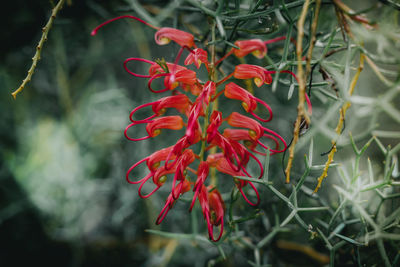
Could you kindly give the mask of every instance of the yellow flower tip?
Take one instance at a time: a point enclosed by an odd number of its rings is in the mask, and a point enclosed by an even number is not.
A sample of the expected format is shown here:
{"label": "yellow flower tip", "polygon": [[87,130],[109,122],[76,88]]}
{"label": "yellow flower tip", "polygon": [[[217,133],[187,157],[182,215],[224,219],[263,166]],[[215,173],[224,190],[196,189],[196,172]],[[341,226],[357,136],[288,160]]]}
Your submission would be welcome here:
{"label": "yellow flower tip", "polygon": [[260,50],[256,50],[252,52],[252,55],[259,59],[261,59],[266,55],[260,51]]}
{"label": "yellow flower tip", "polygon": [[171,39],[170,39],[166,37],[162,37],[161,39],[160,37],[159,44],[161,45],[165,45],[169,43],[170,43]]}
{"label": "yellow flower tip", "polygon": [[156,169],[160,166],[160,162],[157,162],[152,165],[152,169]]}
{"label": "yellow flower tip", "polygon": [[158,136],[161,132],[161,129],[157,129],[153,131],[153,136],[152,137]]}
{"label": "yellow flower tip", "polygon": [[249,134],[250,138],[255,139],[257,136],[256,132],[253,130],[249,130]]}
{"label": "yellow flower tip", "polygon": [[248,112],[249,108],[248,104],[246,102],[242,102],[242,107],[246,110],[244,111]]}
{"label": "yellow flower tip", "polygon": [[249,140],[244,140],[243,142],[246,147],[248,148],[252,146],[252,142]]}
{"label": "yellow flower tip", "polygon": [[174,82],[170,85],[170,90],[172,90],[176,88],[177,86],[178,88],[179,82],[176,81]]}
{"label": "yellow flower tip", "polygon": [[254,78],[254,83],[255,83],[257,87],[261,87],[263,85],[263,81],[259,78],[255,77],[257,78]]}
{"label": "yellow flower tip", "polygon": [[168,177],[164,175],[160,177],[158,181],[160,184],[164,184],[166,182],[167,178]]}

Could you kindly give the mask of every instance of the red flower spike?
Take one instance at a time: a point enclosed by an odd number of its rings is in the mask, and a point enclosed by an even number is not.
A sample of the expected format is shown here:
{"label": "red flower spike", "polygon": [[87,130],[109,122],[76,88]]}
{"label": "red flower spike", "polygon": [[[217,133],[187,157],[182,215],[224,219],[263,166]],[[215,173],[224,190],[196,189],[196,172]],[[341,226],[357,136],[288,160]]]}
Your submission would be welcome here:
{"label": "red flower spike", "polygon": [[249,39],[251,40],[246,40],[236,41],[234,44],[240,48],[238,49],[233,48],[235,56],[240,58],[245,56],[251,53],[256,57],[260,59],[261,59],[265,56],[267,52],[267,48],[265,43],[262,40],[258,39]]}
{"label": "red flower spike", "polygon": [[[159,225],[164,219],[168,213],[169,211],[173,206],[176,200],[176,199],[173,198],[173,193],[171,192],[167,199],[165,206],[164,206],[159,215],[156,221],[156,224]],[[183,185],[179,187],[183,188],[179,194],[182,194],[190,190],[190,185],[189,181],[185,180],[182,180],[180,183]]]}
{"label": "red flower spike", "polygon": [[[182,129],[184,125],[184,123],[181,117],[179,116],[165,116],[167,117],[163,117],[157,118],[153,120],[142,122],[134,122],[127,126],[124,132],[125,137],[129,140],[134,141],[138,141],[148,139],[156,136],[160,134],[161,133],[161,129],[165,129],[178,130]],[[147,123],[146,130],[148,134],[149,135],[141,138],[132,138],[127,135],[127,131],[133,126],[137,125],[138,124],[144,124],[142,123]]]}
{"label": "red flower spike", "polygon": [[[191,183],[187,177],[187,171],[191,171],[198,176],[193,188],[194,194],[190,208],[191,212],[195,201],[199,200],[207,226],[209,237],[213,242],[221,239],[223,232],[225,207],[224,202],[217,188],[205,187],[205,181],[209,174],[210,167],[215,167],[218,171],[233,176],[250,176],[246,169],[251,157],[256,161],[261,171],[260,178],[264,172],[262,164],[253,153],[264,154],[255,150],[259,145],[273,153],[283,152],[287,146],[285,140],[276,133],[262,126],[255,120],[235,112],[223,120],[221,111],[214,110],[210,116],[205,136],[202,135],[199,117],[205,116],[211,102],[224,93],[227,98],[241,101],[244,109],[260,121],[267,122],[272,119],[272,111],[269,105],[243,88],[233,83],[228,84],[216,94],[216,87],[224,83],[233,76],[238,79],[253,79],[258,87],[272,82],[271,73],[276,73],[255,65],[242,64],[237,66],[233,72],[216,83],[208,81],[204,84],[196,78],[196,72],[178,64],[185,49],[190,52],[185,60],[184,65],[194,64],[198,70],[203,62],[209,73],[208,53],[204,50],[196,47],[193,34],[172,28],[157,28],[133,16],[121,16],[99,25],[91,34],[96,34],[97,30],[112,21],[123,18],[132,18],[156,29],[155,40],[157,44],[163,45],[173,41],[180,45],[180,49],[173,63],[162,61],[155,62],[139,58],[128,58],[124,63],[124,67],[127,72],[135,77],[148,78],[148,87],[152,92],[157,93],[172,91],[171,96],[165,97],[153,102],[143,104],[133,109],[130,115],[131,124],[126,128],[124,134],[129,140],[136,141],[148,139],[159,135],[162,129],[178,130],[186,126],[185,135],[179,139],[175,145],[162,149],[139,161],[130,167],[126,174],[126,180],[132,184],[140,184],[138,191],[139,196],[143,198],[149,197],[165,184],[168,175],[174,174],[171,191],[156,221],[157,224],[161,223],[180,195],[190,190]],[[238,49],[233,48],[223,57],[216,62],[216,66],[230,55],[234,54],[238,57],[243,57],[251,53],[258,58],[264,57],[267,52],[266,44],[285,39],[285,37],[281,37],[265,42],[258,39],[245,40],[234,42]],[[218,146],[222,153],[209,154],[206,161],[200,162],[197,171],[189,166],[197,159],[201,158],[188,148],[200,141],[209,143],[206,152],[212,147]],[[251,182],[235,179],[235,183],[245,200],[251,205],[257,205],[260,200],[257,190]],[[147,136],[135,139],[128,137],[127,132],[132,126],[146,123]],[[150,64],[149,75],[135,73],[129,69],[128,65],[132,60]],[[145,177],[137,179],[129,177],[135,168],[145,162],[149,171]],[[251,186],[257,197],[257,203],[250,202],[243,189],[247,184]],[[188,122],[184,123],[182,116],[168,116],[160,117],[171,107],[188,117]],[[135,120],[134,116],[137,111],[150,107],[153,111],[145,119]],[[265,120],[254,113],[259,103],[268,110],[269,116]],[[219,128],[225,119],[229,125],[243,129],[225,129],[224,136],[219,132]],[[198,97],[193,104],[187,96],[174,89],[178,87]],[[163,89],[155,90],[151,87],[153,81],[162,77]],[[271,149],[261,142],[262,138],[268,138],[275,142],[275,149]],[[153,186],[149,193],[142,193],[143,187],[151,178]],[[214,238],[214,227],[220,227],[219,235]],[[284,145],[284,150],[278,150],[281,141]],[[306,96],[307,103],[311,106],[308,96]]]}
{"label": "red flower spike", "polygon": [[204,161],[199,164],[197,172],[197,179],[195,184],[193,188],[194,193],[195,191],[189,211],[190,212],[191,212],[195,202],[204,184],[204,183],[208,176],[209,172],[209,165],[207,161]]}
{"label": "red flower spike", "polygon": [[195,48],[197,49],[192,50],[192,54],[191,52],[187,57],[184,62],[185,65],[189,65],[194,63],[198,70],[203,62],[208,70],[209,61],[208,63],[208,56],[206,51],[200,48]]}
{"label": "red flower spike", "polygon": [[164,45],[168,44],[171,40],[177,43],[181,46],[186,46],[190,48],[194,47],[195,45],[194,40],[194,36],[191,34],[174,28],[164,27],[163,27],[156,32],[155,36],[155,40],[158,45]]}
{"label": "red flower spike", "polygon": [[269,71],[266,70],[262,67],[255,65],[244,64],[240,64],[235,67],[235,72],[234,70],[233,76],[238,79],[254,79],[254,83],[255,83],[257,87],[261,87],[264,84],[269,84],[272,82],[272,78]]}
{"label": "red flower spike", "polygon": [[[263,122],[267,122],[271,120],[272,120],[273,115],[272,110],[269,105],[260,99],[255,97],[249,92],[248,91],[232,82],[228,83],[225,87],[224,93],[226,97],[232,99],[240,100],[242,101],[242,105],[245,110],[250,113],[259,120]],[[257,107],[257,102],[261,104],[268,110],[269,114],[269,115],[268,119],[263,119],[254,113],[254,111]]]}
{"label": "red flower spike", "polygon": [[[147,122],[155,117],[165,114],[166,108],[173,108],[177,109],[180,113],[186,114],[188,109],[189,108],[191,103],[189,99],[186,95],[182,94],[177,94],[179,95],[175,95],[162,98],[157,101],[144,104],[137,107],[130,113],[130,120],[133,122]],[[143,108],[148,106],[152,106],[152,111],[153,109],[154,114],[144,119],[140,120],[134,120],[133,117],[134,113]]]}

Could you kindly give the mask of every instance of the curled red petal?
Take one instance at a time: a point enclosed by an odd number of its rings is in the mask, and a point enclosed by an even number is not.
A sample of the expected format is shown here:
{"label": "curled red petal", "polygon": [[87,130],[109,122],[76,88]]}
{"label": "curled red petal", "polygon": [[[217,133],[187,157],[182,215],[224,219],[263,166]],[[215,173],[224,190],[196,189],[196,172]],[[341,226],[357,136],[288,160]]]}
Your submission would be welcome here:
{"label": "curled red petal", "polygon": [[153,137],[157,136],[160,132],[161,129],[165,129],[178,130],[182,129],[184,125],[183,120],[180,116],[167,116],[163,117],[157,118],[147,123],[146,130],[148,132],[149,136]]}
{"label": "curled red petal", "polygon": [[206,51],[200,48],[196,48],[188,55],[184,62],[185,65],[189,65],[194,63],[197,68],[200,68],[200,66],[202,63],[206,64],[206,67],[209,63],[208,62],[208,56]]}
{"label": "curled red petal", "polygon": [[146,59],[140,58],[129,58],[125,60],[123,64],[125,70],[130,74],[136,77],[145,78],[149,78],[153,75],[144,75],[135,73],[130,70],[127,66],[128,62],[133,61],[138,61],[148,63],[152,65],[158,65],[151,61]]}
{"label": "curled red petal", "polygon": [[145,122],[134,122],[130,124],[125,128],[124,133],[125,136],[128,140],[133,141],[139,141],[151,138],[151,136],[149,135],[144,137],[138,138],[133,138],[129,137],[127,131],[133,126],[144,123],[147,123],[147,121],[143,121]]}
{"label": "curled red petal", "polygon": [[236,57],[243,57],[251,53],[256,57],[260,59],[264,57],[266,57],[265,56],[267,52],[267,48],[265,44],[262,40],[258,39],[251,39],[249,40],[243,40],[237,41],[236,40],[235,45],[239,47],[239,49],[234,48],[234,53]]}
{"label": "curled red petal", "polygon": [[181,46],[186,46],[190,48],[194,46],[195,46],[194,41],[194,36],[191,34],[184,31],[173,28],[165,27],[163,27],[158,30],[155,35],[155,40],[157,44],[162,45],[168,44],[171,40],[177,43]]}
{"label": "curled red petal", "polygon": [[252,131],[249,136],[254,140],[258,140],[263,134],[263,128],[260,123],[246,116],[236,112],[232,112],[230,116],[227,117],[227,120],[228,124],[234,127],[246,128]]}
{"label": "curled red petal", "polygon": [[262,67],[256,65],[244,64],[240,64],[236,66],[234,71],[233,76],[238,79],[254,79],[254,83],[255,83],[257,87],[261,87],[264,84],[269,84],[272,82],[272,78],[269,72]]}
{"label": "curled red petal", "polygon": [[[252,206],[256,206],[260,203],[260,199],[258,191],[255,187],[253,183],[249,181],[249,182],[240,181],[237,185],[237,186],[239,190],[246,202]],[[243,190],[243,188],[246,184],[250,184],[250,185],[256,194],[257,198],[257,202],[255,203],[251,202],[246,195]]]}
{"label": "curled red petal", "polygon": [[141,163],[146,162],[148,161],[149,157],[147,157],[139,161],[130,167],[126,174],[126,181],[131,184],[136,184],[140,183],[147,178],[148,178],[147,176],[137,181],[133,181],[129,178],[130,174],[135,168],[141,164]]}
{"label": "curled red petal", "polygon": [[141,198],[147,198],[154,194],[160,187],[161,186],[156,185],[156,187],[149,193],[145,195],[141,194],[143,193],[141,192],[144,185],[151,176],[149,176],[146,180],[142,181],[141,185],[139,186],[138,193]]}

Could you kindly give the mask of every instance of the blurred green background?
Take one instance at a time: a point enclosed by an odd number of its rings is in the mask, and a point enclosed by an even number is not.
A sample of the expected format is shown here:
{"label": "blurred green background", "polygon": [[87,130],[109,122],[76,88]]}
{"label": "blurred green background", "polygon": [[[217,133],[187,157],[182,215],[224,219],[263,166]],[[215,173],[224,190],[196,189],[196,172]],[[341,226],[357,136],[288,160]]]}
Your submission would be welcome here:
{"label": "blurred green background", "polygon": [[[372,218],[395,216],[387,231],[399,235],[398,142],[400,138],[400,104],[399,88],[400,36],[397,11],[376,1],[344,1],[357,11],[373,7],[367,14],[380,25],[374,33],[357,24],[352,30],[361,39],[387,81],[381,80],[367,63],[358,83],[346,121],[346,129],[338,142],[339,150],[334,161],[341,163],[339,171],[333,166],[318,195],[310,194],[322,169],[315,168],[307,175],[305,184],[299,192],[299,206],[326,206],[324,211],[304,213],[301,217],[310,229],[306,230],[295,221],[273,234],[262,249],[254,249],[247,243],[258,242],[273,232],[277,217],[282,221],[292,212],[270,189],[259,187],[262,199],[259,209],[251,209],[242,199],[235,207],[235,218],[250,216],[257,218],[239,225],[237,235],[221,246],[228,256],[226,260],[221,259],[221,248],[204,241],[164,237],[147,233],[145,229],[161,230],[173,233],[191,233],[195,224],[200,234],[206,238],[206,228],[198,209],[190,216],[186,202],[178,202],[160,227],[154,223],[169,191],[165,189],[145,200],[138,198],[136,186],[125,183],[125,172],[134,163],[158,149],[174,144],[180,134],[164,134],[155,142],[130,142],[123,137],[123,130],[129,123],[129,112],[138,105],[155,100],[159,97],[149,92],[145,80],[129,76],[122,68],[122,61],[129,57],[162,58],[172,62],[179,47],[173,44],[157,48],[154,43],[154,30],[132,21],[117,21],[100,30],[96,36],[90,36],[91,30],[105,20],[124,14],[152,17],[155,24],[198,32],[205,36],[211,20],[185,1],[68,1],[55,20],[32,80],[15,101],[10,95],[24,79],[53,2],[14,0],[11,6],[1,9],[0,95],[0,252],[0,266],[20,266],[37,263],[41,266],[202,266],[215,264],[223,266],[246,266],[261,252],[262,262],[278,266],[319,266],[327,263],[312,258],[309,253],[278,243],[285,239],[312,248],[326,256],[330,255],[323,238],[316,229],[330,220],[345,198],[332,188],[332,184],[346,184],[342,177],[351,176],[356,156],[351,148],[349,132],[353,134],[359,149],[373,136],[377,136],[380,142],[374,141],[360,162],[360,179],[369,179],[368,167],[372,166],[377,182],[389,176],[394,186],[383,185],[379,192],[392,196],[387,203],[375,191],[356,200],[378,210]],[[323,85],[314,87],[311,96],[314,106],[313,123],[308,133],[302,137],[297,151],[292,184],[296,183],[307,168],[302,162],[304,153],[311,157],[315,166],[323,164],[327,158],[319,154],[329,150],[342,99],[336,99],[331,85],[323,80],[316,68],[313,81]],[[290,141],[296,113],[297,94],[288,100],[289,84],[294,82],[283,74],[274,93],[267,85],[264,91],[256,91],[257,96],[267,100],[277,114],[270,126]],[[248,20],[242,28],[265,31],[255,36],[239,30],[235,37],[268,39],[286,34],[288,28],[287,15],[297,18],[300,6],[282,14],[278,11]],[[378,265],[383,264],[381,247],[372,241],[369,246],[360,245],[334,235],[328,238],[334,244],[347,241],[335,257],[339,266],[355,266],[358,258],[369,267],[368,256]],[[354,75],[358,58],[353,51],[339,53],[320,64],[332,75],[341,94],[345,91],[346,65]],[[336,232],[355,240],[371,231],[356,208],[346,204],[346,215],[340,219],[344,227]],[[337,26],[333,7],[325,0],[322,8],[315,56],[319,57],[333,28]],[[269,179],[277,190],[287,196],[293,191],[292,185],[285,185],[280,154],[270,159]],[[387,255],[393,264],[399,264],[399,238],[384,240]],[[276,63],[281,59],[283,43],[268,46],[270,59]],[[211,8],[223,4],[225,9],[233,8],[235,1],[202,1]],[[369,183],[363,180],[345,188],[352,193]],[[221,182],[225,189],[224,198],[228,201],[233,183]],[[339,47],[345,46],[339,31],[332,42]],[[223,102],[227,110],[240,109],[239,103]],[[236,58],[223,65],[229,72],[238,62]],[[277,6],[273,1],[264,1],[259,10]],[[388,156],[381,151],[379,144],[383,147],[397,148]],[[243,11],[255,3],[251,1],[241,1]],[[295,56],[291,46],[287,59],[294,64]],[[223,22],[228,33],[234,24],[228,20]],[[137,66],[138,72],[145,73],[147,66]],[[347,221],[359,218],[354,227]],[[144,129],[138,129],[137,136],[145,135]],[[250,62],[260,62],[250,58]]]}

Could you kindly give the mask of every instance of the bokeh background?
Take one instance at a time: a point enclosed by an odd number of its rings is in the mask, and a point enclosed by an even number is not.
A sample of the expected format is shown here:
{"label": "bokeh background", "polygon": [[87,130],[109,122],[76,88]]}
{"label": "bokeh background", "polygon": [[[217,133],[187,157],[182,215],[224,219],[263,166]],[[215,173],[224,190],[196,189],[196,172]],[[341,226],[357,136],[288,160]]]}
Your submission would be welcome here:
{"label": "bokeh background", "polygon": [[[174,27],[195,33],[198,38],[207,37],[212,19],[206,16],[187,1],[128,1],[68,1],[55,20],[32,80],[15,101],[10,95],[25,77],[43,27],[48,19],[53,1],[15,1],[10,6],[1,8],[0,101],[0,266],[16,266],[37,263],[41,266],[244,266],[251,264],[281,266],[322,266],[334,258],[337,266],[363,266],[399,264],[399,176],[398,157],[400,133],[400,87],[398,82],[400,55],[399,11],[381,1],[343,1],[357,11],[365,11],[369,19],[378,23],[379,28],[371,30],[357,23],[350,24],[357,39],[363,42],[367,53],[375,65],[365,63],[346,120],[346,128],[338,142],[339,151],[320,192],[311,194],[327,156],[319,155],[330,149],[345,90],[346,72],[352,77],[358,65],[358,48],[352,42],[344,42],[339,29],[333,40],[332,49],[354,45],[319,63],[332,76],[333,82],[324,80],[316,67],[311,97],[314,106],[313,121],[308,132],[303,135],[297,149],[291,184],[285,185],[282,170],[282,155],[274,155],[269,161],[269,180],[274,187],[259,187],[263,202],[254,210],[240,198],[233,207],[235,221],[245,217],[244,223],[235,222],[236,232],[222,244],[215,246],[206,239],[206,229],[199,208],[189,215],[187,202],[179,201],[160,227],[153,224],[168,194],[167,188],[145,200],[138,197],[136,187],[125,182],[125,172],[134,163],[158,149],[173,144],[179,135],[165,133],[155,140],[135,143],[124,139],[123,130],[129,123],[129,113],[135,106],[158,99],[147,89],[145,80],[129,76],[122,68],[122,61],[129,57],[162,58],[172,62],[178,49],[175,44],[159,47],[154,44],[154,30],[132,21],[118,21],[100,30],[96,36],[89,35],[92,29],[105,20],[124,14],[137,15],[157,25]],[[291,78],[281,74],[274,88],[265,86],[255,94],[272,105],[276,116],[270,126],[290,141],[296,113],[297,94]],[[280,10],[248,19],[232,37],[269,39],[287,34],[290,19],[296,19],[301,9],[299,5],[287,10]],[[331,1],[323,1],[314,59],[319,58],[332,32],[338,25]],[[283,43],[269,45],[269,58],[262,61],[263,66],[285,62],[295,71],[295,49],[290,45],[287,60],[282,62]],[[233,12],[240,2],[241,12],[247,12],[254,5],[253,1],[209,1],[200,1],[213,10],[222,4],[227,16],[238,14]],[[351,144],[350,131],[359,149],[375,135],[363,156],[356,157]],[[233,183],[228,177],[222,177],[223,197],[229,203]],[[317,207],[316,211],[293,214],[292,201],[298,202],[299,207]],[[279,1],[262,1],[257,10],[267,10],[277,6]],[[226,101],[220,104],[228,111],[239,109],[241,104]],[[224,62],[225,71],[231,70],[239,61],[233,58]],[[370,219],[391,237],[374,236],[376,230]],[[228,20],[223,22],[228,34],[233,29],[234,23]],[[334,187],[338,185],[351,195],[356,204]],[[146,229],[161,231],[172,235],[148,233]],[[147,66],[138,65],[134,69],[145,73]],[[312,168],[303,163],[304,153],[311,164]],[[359,207],[372,215],[366,219]],[[137,136],[145,135],[144,129],[138,129]],[[288,198],[288,202],[282,201],[279,192]],[[194,238],[175,234],[193,234]],[[287,4],[303,1],[280,1]],[[304,184],[297,184],[302,175]],[[249,58],[250,63],[259,61]],[[225,45],[220,45],[220,54]]]}

